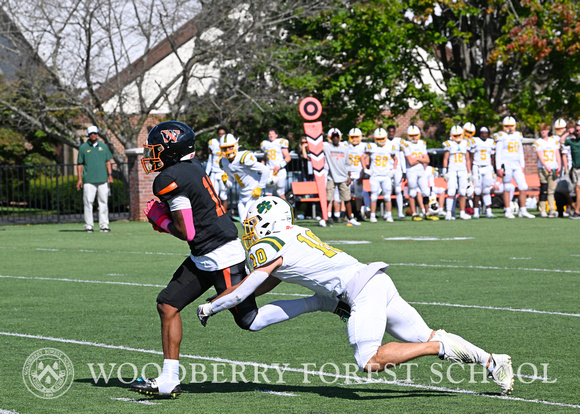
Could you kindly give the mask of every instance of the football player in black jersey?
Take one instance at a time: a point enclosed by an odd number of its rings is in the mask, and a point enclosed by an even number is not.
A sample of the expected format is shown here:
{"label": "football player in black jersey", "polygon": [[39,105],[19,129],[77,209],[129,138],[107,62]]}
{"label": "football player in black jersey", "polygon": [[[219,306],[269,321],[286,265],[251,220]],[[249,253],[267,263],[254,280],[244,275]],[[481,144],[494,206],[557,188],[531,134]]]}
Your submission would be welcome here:
{"label": "football player in black jersey", "polygon": [[[145,172],[160,171],[153,184],[153,192],[161,202],[151,200],[144,211],[155,230],[172,235],[188,242],[192,254],[176,270],[171,281],[157,296],[157,307],[161,320],[162,341],[164,360],[162,374],[156,379],[139,379],[131,385],[131,390],[147,395],[175,398],[181,394],[179,375],[179,354],[182,331],[180,311],[199,297],[212,286],[220,293],[242,281],[246,275],[245,264],[245,252],[236,227],[224,209],[218,196],[199,160],[195,156],[195,132],[188,126],[178,121],[166,121],[155,126],[149,133],[142,162]],[[257,331],[271,324],[284,321],[303,313],[322,310],[332,312],[338,304],[316,296],[300,299],[274,302],[263,307],[258,311],[253,294],[231,311],[237,324],[243,329]],[[272,289],[277,283],[273,277],[260,287],[256,296]]]}

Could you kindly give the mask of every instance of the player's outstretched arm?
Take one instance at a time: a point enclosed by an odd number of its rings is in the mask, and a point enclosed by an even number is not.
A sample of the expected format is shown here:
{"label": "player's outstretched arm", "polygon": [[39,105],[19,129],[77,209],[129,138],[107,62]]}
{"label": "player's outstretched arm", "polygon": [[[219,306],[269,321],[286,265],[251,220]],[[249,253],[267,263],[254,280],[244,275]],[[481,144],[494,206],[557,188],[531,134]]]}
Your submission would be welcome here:
{"label": "player's outstretched arm", "polygon": [[209,317],[223,310],[229,309],[236,306],[257,290],[268,278],[272,272],[282,264],[282,257],[278,257],[275,261],[256,269],[242,280],[239,284],[232,286],[226,290],[210,303],[199,305],[197,315],[204,327]]}

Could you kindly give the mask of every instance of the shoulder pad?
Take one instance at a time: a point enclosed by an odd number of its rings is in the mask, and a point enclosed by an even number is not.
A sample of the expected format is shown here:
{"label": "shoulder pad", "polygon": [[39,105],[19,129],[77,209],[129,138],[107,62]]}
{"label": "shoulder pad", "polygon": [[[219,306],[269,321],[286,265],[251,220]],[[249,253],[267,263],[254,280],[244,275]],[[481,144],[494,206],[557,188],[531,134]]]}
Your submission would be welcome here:
{"label": "shoulder pad", "polygon": [[241,152],[240,164],[249,165],[253,165],[256,161],[256,159],[251,151],[245,151]]}
{"label": "shoulder pad", "polygon": [[285,243],[284,241],[277,237],[273,236],[269,236],[261,239],[249,248],[249,253],[250,259],[255,267],[259,267],[271,262],[280,256],[280,252]]}

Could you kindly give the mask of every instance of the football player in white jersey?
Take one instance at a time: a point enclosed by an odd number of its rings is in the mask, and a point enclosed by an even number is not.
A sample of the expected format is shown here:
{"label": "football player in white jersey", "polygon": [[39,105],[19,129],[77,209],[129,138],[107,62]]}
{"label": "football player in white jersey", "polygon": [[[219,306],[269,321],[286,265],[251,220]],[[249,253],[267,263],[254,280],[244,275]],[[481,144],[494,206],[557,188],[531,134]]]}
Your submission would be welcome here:
{"label": "football player in white jersey", "polygon": [[220,147],[222,154],[220,165],[227,175],[224,181],[230,188],[234,181],[238,183],[240,191],[238,205],[238,211],[241,222],[243,220],[252,201],[260,197],[269,177],[269,169],[263,164],[258,162],[254,154],[250,151],[238,151],[238,139],[231,134],[227,134],[220,139]]}
{"label": "football player in white jersey", "polygon": [[393,187],[395,191],[398,210],[398,216],[401,220],[405,218],[404,209],[404,200],[402,184],[403,175],[406,173],[406,160],[403,151],[403,139],[395,136],[396,128],[394,125],[389,125],[387,128],[388,139],[387,143],[392,149],[398,160],[393,179],[394,183]]}
{"label": "football player in white jersey", "polygon": [[467,188],[471,175],[471,165],[468,148],[468,142],[464,138],[464,132],[462,126],[456,125],[451,128],[450,133],[450,139],[442,143],[445,150],[443,162],[443,175],[447,181],[448,187],[446,206],[446,213],[445,220],[453,220],[452,213],[454,199],[457,192],[459,192],[460,219],[467,220],[472,218],[465,212]]}
{"label": "football player in white jersey", "polygon": [[511,219],[515,218],[511,206],[511,200],[509,200],[510,190],[513,188],[512,177],[515,181],[519,191],[519,217],[532,218],[536,217],[527,212],[526,204],[526,192],[528,188],[524,173],[525,163],[522,140],[523,138],[522,134],[516,130],[516,122],[514,118],[510,116],[506,116],[503,120],[503,130],[493,135],[496,142],[496,167],[497,175],[503,180],[504,186],[504,204],[506,207],[505,217]]}
{"label": "football player in white jersey", "polygon": [[[554,195],[558,177],[561,169],[560,141],[559,136],[549,136],[550,126],[544,122],[540,127],[540,138],[534,142],[533,148],[537,155],[538,159],[538,173],[540,180],[540,186],[539,205],[540,217],[558,217],[558,213],[556,209]],[[551,214],[547,213],[547,206]]]}
{"label": "football player in white jersey", "polygon": [[210,180],[220,199],[225,210],[227,211],[227,191],[228,189],[222,178],[225,173],[220,167],[219,162],[221,157],[220,144],[220,139],[227,134],[227,130],[225,127],[221,126],[217,129],[218,137],[209,140],[208,145],[209,154],[206,169],[206,173],[210,178]]}
{"label": "football player in white jersey", "polygon": [[[486,214],[486,218],[497,218],[493,214],[491,208],[492,201],[491,196],[491,190],[495,181],[493,163],[493,159],[495,155],[495,141],[489,137],[489,129],[484,126],[480,128],[480,137],[473,136],[468,138],[469,146],[469,150],[472,155],[472,176],[474,188],[474,213],[473,218],[479,218],[479,203],[481,198]],[[471,135],[471,130],[468,130]],[[475,133],[475,126],[473,130]]]}
{"label": "football player in white jersey", "polygon": [[287,139],[279,138],[277,132],[273,127],[268,130],[268,140],[263,140],[260,147],[262,152],[264,152],[266,164],[270,171],[270,176],[268,180],[269,184],[267,190],[285,199],[286,184],[287,172],[285,168],[291,159],[289,152],[289,143]]}
{"label": "football player in white jersey", "polygon": [[[407,140],[403,142],[403,150],[406,160],[407,179],[409,190],[409,204],[413,220],[420,221],[425,214],[425,207],[423,201],[423,197],[428,197],[430,193],[429,187],[425,170],[430,161],[427,151],[426,142],[420,139],[421,135],[420,129],[414,125],[410,125],[407,130]],[[419,212],[417,212],[415,203],[416,199],[419,205]]]}
{"label": "football player in white jersey", "polygon": [[[347,329],[355,360],[362,372],[379,372],[417,357],[430,355],[451,361],[463,363],[476,363],[486,367],[491,376],[500,388],[503,396],[512,393],[514,379],[510,356],[505,354],[490,354],[459,336],[441,330],[433,331],[414,308],[400,296],[391,278],[384,272],[389,265],[382,262],[363,264],[351,256],[323,242],[311,230],[294,225],[292,209],[285,201],[275,197],[264,197],[252,206],[244,223],[245,232],[243,239],[254,269],[241,283],[231,287],[211,302],[198,307],[198,317],[204,325],[210,316],[220,311],[234,307],[245,298],[250,295],[270,276],[289,283],[294,283],[307,288],[322,297],[339,299],[350,305],[351,311]],[[402,342],[390,342],[382,345],[382,341],[385,331]]]}
{"label": "football player in white jersey", "polygon": [[348,139],[348,148],[349,164],[348,169],[351,179],[351,193],[355,199],[355,204],[353,211],[358,221],[365,221],[364,216],[364,210],[361,211],[363,203],[363,180],[364,176],[361,161],[361,157],[365,150],[365,146],[362,142],[363,134],[359,128],[353,128],[349,130]]}
{"label": "football player in white jersey", "polygon": [[374,132],[374,143],[367,143],[365,146],[365,152],[361,158],[361,163],[365,169],[364,172],[370,176],[370,184],[371,192],[370,199],[371,203],[370,208],[371,212],[370,219],[371,223],[377,223],[376,214],[377,201],[380,191],[383,194],[386,211],[384,218],[387,222],[393,222],[391,197],[392,191],[392,178],[397,168],[398,160],[395,153],[390,145],[387,145],[387,131],[383,128],[377,128]]}

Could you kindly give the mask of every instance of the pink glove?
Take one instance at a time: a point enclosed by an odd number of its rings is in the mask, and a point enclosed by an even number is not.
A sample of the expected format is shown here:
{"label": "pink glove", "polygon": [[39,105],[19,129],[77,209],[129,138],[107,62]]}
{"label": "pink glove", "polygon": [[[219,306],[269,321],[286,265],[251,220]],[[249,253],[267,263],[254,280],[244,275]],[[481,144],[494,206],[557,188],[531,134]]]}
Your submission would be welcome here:
{"label": "pink glove", "polygon": [[169,215],[169,210],[166,205],[158,202],[154,200],[150,200],[147,204],[147,207],[143,211],[153,226],[154,230],[162,232],[168,233],[167,228],[168,223],[167,222],[171,222]]}

